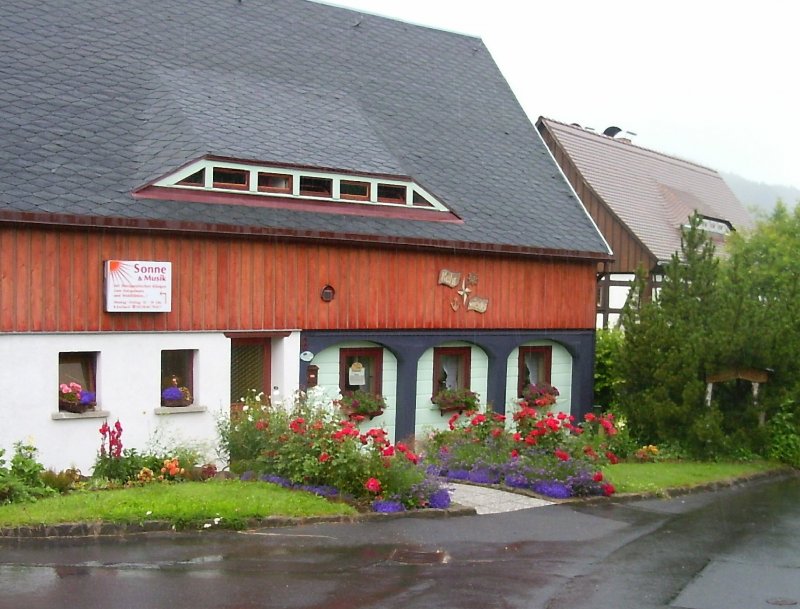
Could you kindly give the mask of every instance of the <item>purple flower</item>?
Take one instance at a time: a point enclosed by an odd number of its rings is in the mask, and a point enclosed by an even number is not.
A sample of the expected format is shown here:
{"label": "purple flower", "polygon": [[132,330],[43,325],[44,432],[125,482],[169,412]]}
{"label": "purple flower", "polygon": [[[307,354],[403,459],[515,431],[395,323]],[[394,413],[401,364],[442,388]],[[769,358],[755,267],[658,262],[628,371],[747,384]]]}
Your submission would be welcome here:
{"label": "purple flower", "polygon": [[499,474],[498,474],[490,469],[484,468],[478,468],[469,472],[468,477],[469,481],[480,484],[496,484],[499,480]]}
{"label": "purple flower", "polygon": [[271,474],[264,474],[259,477],[260,481],[264,482],[268,482],[284,487],[291,487],[291,482],[287,479],[277,475]]}
{"label": "purple flower", "polygon": [[86,405],[95,403],[96,399],[95,393],[85,390],[80,391],[79,404]]}
{"label": "purple flower", "polygon": [[162,398],[166,400],[180,400],[184,397],[182,391],[177,387],[168,387],[162,391]]}
{"label": "purple flower", "polygon": [[455,480],[467,480],[469,477],[469,471],[462,469],[457,469],[455,470],[449,470],[447,473],[447,478]]}
{"label": "purple flower", "polygon": [[448,508],[451,504],[451,499],[449,491],[446,489],[439,489],[430,496],[429,503],[430,507],[436,509],[444,509]]}
{"label": "purple flower", "polygon": [[405,508],[402,503],[398,501],[382,500],[377,500],[372,503],[372,507],[373,511],[383,513],[393,513],[405,511]]}
{"label": "purple flower", "polygon": [[548,497],[560,499],[565,499],[571,496],[570,488],[564,483],[557,481],[553,481],[539,480],[541,481],[534,482],[531,488],[535,492]]}

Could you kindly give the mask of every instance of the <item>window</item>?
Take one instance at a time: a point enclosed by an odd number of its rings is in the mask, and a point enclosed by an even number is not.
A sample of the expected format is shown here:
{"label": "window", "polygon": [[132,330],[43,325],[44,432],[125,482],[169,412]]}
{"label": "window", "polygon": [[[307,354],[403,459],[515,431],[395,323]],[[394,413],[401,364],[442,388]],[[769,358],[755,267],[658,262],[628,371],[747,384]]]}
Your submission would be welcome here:
{"label": "window", "polygon": [[383,184],[378,184],[377,199],[380,202],[397,203],[406,204],[406,187],[402,186]]}
{"label": "window", "polygon": [[341,348],[340,353],[340,392],[361,390],[374,394],[382,394],[382,366],[383,352],[382,348]]}
{"label": "window", "polygon": [[205,183],[205,169],[200,170],[188,176],[182,180],[178,182],[179,185],[197,187],[204,187]]}
{"label": "window", "polygon": [[[184,406],[193,403],[194,389],[194,350],[163,350],[161,354],[161,406],[178,405]],[[167,390],[175,388],[180,391],[181,397],[175,392],[167,392]]]}
{"label": "window", "polygon": [[369,200],[370,192],[370,184],[367,182],[362,182],[342,180],[340,182],[340,198],[344,199],[359,200]]}
{"label": "window", "polygon": [[259,172],[258,177],[258,191],[265,192],[283,193],[292,194],[292,176],[285,174],[278,174],[262,172]]}
{"label": "window", "polygon": [[62,395],[62,385],[69,386],[73,383],[79,385],[79,389],[73,385],[70,397],[64,394],[64,398],[59,398],[59,410],[73,412],[83,412],[88,409],[96,407],[96,368],[98,353],[94,352],[61,352],[59,356],[59,395]]}
{"label": "window", "polygon": [[249,189],[249,171],[240,169],[235,169],[220,167],[214,167],[213,172],[213,187],[218,188],[246,190]]}
{"label": "window", "polygon": [[548,346],[523,346],[519,348],[519,360],[518,387],[517,396],[522,398],[522,393],[525,387],[532,384],[545,383],[551,384],[552,347]]}
{"label": "window", "polygon": [[332,198],[332,179],[304,176],[300,176],[300,196],[306,196],[323,197]]}
{"label": "window", "polygon": [[470,389],[471,351],[470,347],[440,347],[434,349],[433,396],[443,389]]}
{"label": "window", "polygon": [[412,202],[414,206],[428,207],[432,208],[435,207],[431,202],[415,190],[412,193]]}

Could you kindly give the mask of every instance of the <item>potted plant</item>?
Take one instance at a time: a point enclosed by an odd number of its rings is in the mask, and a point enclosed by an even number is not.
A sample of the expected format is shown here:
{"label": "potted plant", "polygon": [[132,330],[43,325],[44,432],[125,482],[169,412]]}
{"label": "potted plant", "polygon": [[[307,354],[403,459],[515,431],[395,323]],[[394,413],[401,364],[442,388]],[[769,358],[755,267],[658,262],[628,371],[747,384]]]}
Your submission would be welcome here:
{"label": "potted plant", "polygon": [[191,405],[194,401],[190,390],[184,386],[178,386],[178,379],[174,375],[171,380],[171,385],[165,388],[161,393],[161,405],[167,407],[179,407]]}
{"label": "potted plant", "polygon": [[71,383],[63,383],[59,385],[59,410],[74,413],[83,413],[90,409],[94,409],[96,405],[96,397],[94,393],[83,389],[81,385],[72,381]]}
{"label": "potted plant", "polygon": [[467,388],[448,388],[439,391],[431,400],[439,409],[442,414],[449,412],[456,411],[460,412],[464,411],[477,410],[479,405],[479,394]]}
{"label": "potted plant", "polygon": [[334,401],[341,410],[351,419],[359,418],[367,418],[371,419],[382,414],[386,407],[385,399],[382,395],[370,393],[362,390],[356,390],[354,391],[345,391],[339,399]]}

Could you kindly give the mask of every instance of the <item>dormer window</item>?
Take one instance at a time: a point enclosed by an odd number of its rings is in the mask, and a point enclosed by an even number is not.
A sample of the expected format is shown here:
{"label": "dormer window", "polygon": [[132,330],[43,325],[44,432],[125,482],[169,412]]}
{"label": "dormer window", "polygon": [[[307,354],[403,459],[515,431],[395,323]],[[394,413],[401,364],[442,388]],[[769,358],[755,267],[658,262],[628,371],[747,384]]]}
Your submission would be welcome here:
{"label": "dormer window", "polygon": [[213,185],[215,188],[249,190],[249,171],[238,169],[219,167],[215,167],[213,171]]}
{"label": "dormer window", "polygon": [[363,182],[346,180],[342,180],[340,183],[340,197],[343,199],[368,201],[370,197],[370,184],[367,182]]}
{"label": "dormer window", "polygon": [[261,192],[283,193],[292,194],[292,175],[271,173],[263,172],[259,172],[258,177],[258,190]]}
{"label": "dormer window", "polygon": [[332,198],[333,190],[333,181],[330,179],[306,176],[300,176],[300,196],[306,196]]}
{"label": "dormer window", "polygon": [[406,204],[406,187],[402,186],[383,184],[378,184],[377,200],[380,202]]}
{"label": "dormer window", "polygon": [[[174,200],[237,204],[277,208],[290,208],[348,214],[401,216],[425,220],[451,222],[461,220],[430,193],[407,176],[348,172],[319,168],[306,168],[275,165],[266,165],[230,159],[205,157],[196,160],[180,169],[134,191],[136,197],[163,198]],[[447,212],[438,215],[430,212]]]}
{"label": "dormer window", "polygon": [[205,184],[205,169],[200,170],[190,175],[178,182],[178,184],[182,186],[203,187]]}

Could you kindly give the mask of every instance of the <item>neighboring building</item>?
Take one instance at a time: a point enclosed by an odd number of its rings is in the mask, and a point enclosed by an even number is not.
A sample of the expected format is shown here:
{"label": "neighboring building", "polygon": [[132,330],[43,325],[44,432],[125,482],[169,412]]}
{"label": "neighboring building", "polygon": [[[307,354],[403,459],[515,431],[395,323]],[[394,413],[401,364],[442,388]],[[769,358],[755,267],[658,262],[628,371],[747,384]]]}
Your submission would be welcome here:
{"label": "neighboring building", "polygon": [[634,145],[616,127],[609,128],[602,134],[540,117],[537,128],[566,176],[613,250],[615,261],[598,266],[597,327],[615,326],[628,296],[630,283],[640,265],[649,273],[651,290],[658,285],[663,266],[681,247],[681,229],[696,210],[704,219],[704,226],[713,240],[720,244],[731,230],[753,225],[750,216],[717,172],[708,168]]}
{"label": "neighboring building", "polygon": [[[31,436],[46,466],[90,468],[98,449],[101,420],[122,422],[124,446],[143,449],[150,440],[215,443],[215,420],[252,387],[284,401],[298,388],[317,383],[333,391],[357,387],[386,395],[389,408],[371,423],[385,425],[394,438],[408,437],[447,422],[431,405],[431,395],[442,386],[469,386],[500,411],[532,380],[550,381],[562,391],[558,407],[579,414],[592,406],[595,268],[611,258],[609,248],[547,151],[480,40],[301,0],[81,1],[39,0],[9,3],[0,20],[0,117],[0,383],[4,393],[0,448]],[[97,395],[84,413],[59,400],[58,387],[71,381]]]}

